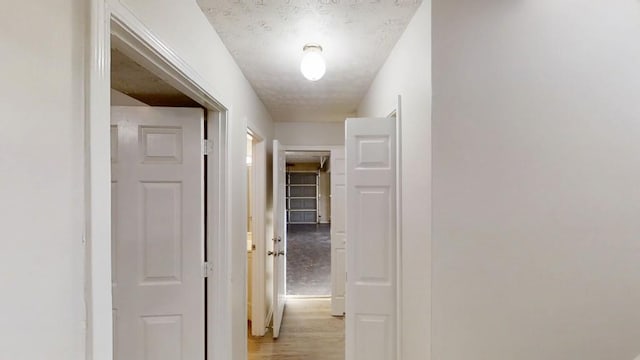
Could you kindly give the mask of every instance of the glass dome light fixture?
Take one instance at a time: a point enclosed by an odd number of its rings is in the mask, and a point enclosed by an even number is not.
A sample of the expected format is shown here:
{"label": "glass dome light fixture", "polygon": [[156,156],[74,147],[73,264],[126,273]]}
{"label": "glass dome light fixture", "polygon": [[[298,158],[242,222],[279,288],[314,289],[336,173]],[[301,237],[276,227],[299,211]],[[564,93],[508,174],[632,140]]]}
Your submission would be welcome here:
{"label": "glass dome light fixture", "polygon": [[300,65],[300,69],[302,73],[305,78],[311,81],[316,81],[322,78],[326,71],[326,64],[324,59],[322,56],[322,47],[317,44],[306,44],[303,48],[304,55]]}

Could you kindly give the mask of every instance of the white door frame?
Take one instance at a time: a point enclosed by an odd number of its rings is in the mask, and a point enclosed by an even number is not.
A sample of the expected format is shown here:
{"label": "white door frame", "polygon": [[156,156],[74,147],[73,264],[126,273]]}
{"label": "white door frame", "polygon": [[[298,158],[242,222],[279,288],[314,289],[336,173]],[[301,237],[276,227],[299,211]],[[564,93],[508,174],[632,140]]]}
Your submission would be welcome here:
{"label": "white door frame", "polygon": [[264,336],[267,330],[267,326],[269,321],[266,309],[266,281],[265,270],[267,253],[266,246],[267,233],[265,216],[267,209],[267,143],[264,136],[249,126],[248,131],[253,137],[252,182],[252,237],[255,248],[252,258],[252,272],[250,275],[252,278],[252,303],[251,307],[252,319],[251,336]]}
{"label": "white door frame", "polygon": [[403,247],[402,224],[403,220],[402,205],[402,173],[403,169],[402,138],[402,95],[398,95],[397,98],[396,108],[386,117],[395,118],[396,146],[395,152],[396,158],[396,172],[395,176],[396,182],[396,215],[396,309],[396,360],[402,360],[403,356],[402,346],[403,336],[403,321],[402,323],[403,309],[402,305],[404,288],[403,283],[404,275],[402,271],[402,257]]}
{"label": "white door frame", "polygon": [[111,268],[111,263],[110,124],[110,51],[112,43],[121,51],[203,106],[207,111],[208,137],[213,143],[213,155],[209,156],[207,169],[208,207],[208,225],[207,250],[208,259],[216,265],[207,289],[208,324],[217,324],[207,328],[208,359],[231,359],[231,299],[228,295],[232,293],[231,282],[231,248],[228,236],[231,204],[229,198],[230,176],[228,110],[218,101],[219,97],[207,90],[213,87],[157,37],[133,14],[117,0],[90,0],[89,17],[89,34],[87,44],[87,79],[85,149],[85,228],[84,232],[85,258],[86,358],[94,360],[113,360]]}
{"label": "white door frame", "polygon": [[[283,149],[286,151],[312,151],[329,152],[332,154],[337,150],[344,150],[346,146],[342,145],[290,145],[282,144]],[[332,275],[331,280],[332,286],[334,280]],[[330,198],[330,204],[334,201]],[[333,160],[333,158],[330,159]]]}

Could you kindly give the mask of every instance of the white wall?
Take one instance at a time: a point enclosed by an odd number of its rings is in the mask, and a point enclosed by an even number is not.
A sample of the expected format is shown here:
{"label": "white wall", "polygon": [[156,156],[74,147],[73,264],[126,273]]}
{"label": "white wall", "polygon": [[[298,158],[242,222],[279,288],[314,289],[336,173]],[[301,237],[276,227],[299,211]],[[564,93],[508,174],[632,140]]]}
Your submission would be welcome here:
{"label": "white wall", "polygon": [[82,238],[83,230],[83,124],[83,66],[84,2],[72,0],[51,0],[37,2],[4,2],[0,18],[0,171],[0,306],[2,313],[0,324],[0,359],[30,360],[35,359],[84,359],[84,303],[83,275],[84,266]]}
{"label": "white wall", "polygon": [[433,49],[434,99],[433,134],[433,277],[433,358],[440,360],[476,359],[561,360],[634,359],[640,352],[640,135],[640,5],[639,1],[561,0],[514,1],[433,0]]}
{"label": "white wall", "polygon": [[275,122],[275,138],[285,145],[307,146],[324,145],[344,145],[344,122]]}
{"label": "white wall", "polygon": [[386,117],[397,107],[397,95],[402,95],[402,193],[402,206],[403,218],[401,229],[403,234],[402,255],[402,304],[403,340],[401,345],[404,360],[422,360],[429,359],[430,347],[430,264],[431,256],[430,221],[431,213],[430,208],[431,94],[431,49],[430,42],[431,20],[431,4],[429,0],[424,0],[411,22],[375,79],[359,107],[357,116],[370,117]]}

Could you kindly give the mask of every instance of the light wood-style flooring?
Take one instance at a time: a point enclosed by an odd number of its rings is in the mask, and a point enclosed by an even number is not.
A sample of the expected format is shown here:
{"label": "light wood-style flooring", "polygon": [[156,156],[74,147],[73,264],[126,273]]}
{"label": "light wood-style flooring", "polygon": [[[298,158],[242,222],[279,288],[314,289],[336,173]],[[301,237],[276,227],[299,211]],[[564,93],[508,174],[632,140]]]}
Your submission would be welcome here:
{"label": "light wood-style flooring", "polygon": [[330,299],[288,299],[285,310],[283,323],[279,338],[274,341],[271,330],[263,338],[254,338],[249,335],[248,346],[248,360],[255,360],[344,360],[344,318],[330,316]]}

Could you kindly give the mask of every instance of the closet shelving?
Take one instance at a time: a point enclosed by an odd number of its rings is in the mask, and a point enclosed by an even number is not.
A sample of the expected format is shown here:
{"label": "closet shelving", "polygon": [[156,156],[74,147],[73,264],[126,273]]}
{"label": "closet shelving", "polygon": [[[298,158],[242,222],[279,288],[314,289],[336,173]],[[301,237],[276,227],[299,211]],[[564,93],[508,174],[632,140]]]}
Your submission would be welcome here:
{"label": "closet shelving", "polygon": [[314,224],[318,223],[318,181],[319,175],[318,171],[289,171],[287,174],[287,221],[291,224]]}

